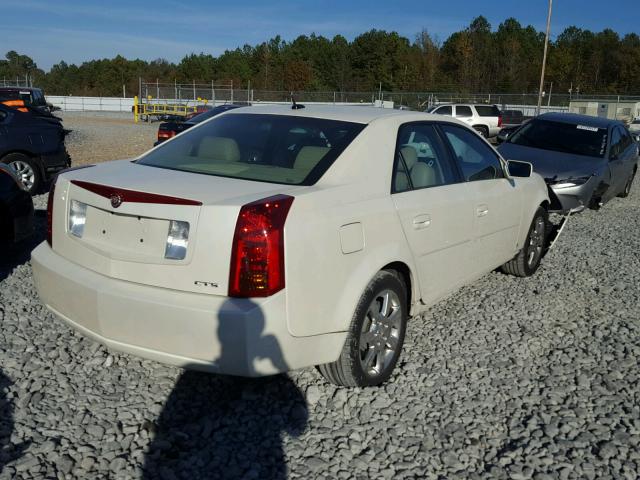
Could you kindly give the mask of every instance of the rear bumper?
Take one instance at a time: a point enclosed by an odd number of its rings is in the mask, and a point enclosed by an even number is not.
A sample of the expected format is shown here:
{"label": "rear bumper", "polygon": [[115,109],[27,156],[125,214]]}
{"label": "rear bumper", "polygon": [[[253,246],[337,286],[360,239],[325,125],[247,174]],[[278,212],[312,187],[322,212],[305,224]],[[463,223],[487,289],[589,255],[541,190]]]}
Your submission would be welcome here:
{"label": "rear bumper", "polygon": [[54,314],[81,333],[113,349],[145,358],[186,368],[243,376],[261,376],[333,361],[338,357],[346,338],[346,333],[333,333],[309,337],[294,337],[287,331],[285,291],[264,299],[240,299],[192,293],[142,285],[106,277],[73,263],[54,252],[44,241],[31,255],[35,283],[41,299]]}

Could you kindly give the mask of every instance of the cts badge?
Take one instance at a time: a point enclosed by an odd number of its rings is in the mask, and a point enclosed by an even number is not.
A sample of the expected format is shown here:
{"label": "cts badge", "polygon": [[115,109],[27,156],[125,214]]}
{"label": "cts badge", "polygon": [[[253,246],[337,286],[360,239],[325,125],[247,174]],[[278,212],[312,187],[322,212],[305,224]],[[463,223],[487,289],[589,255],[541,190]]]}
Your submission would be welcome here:
{"label": "cts badge", "polygon": [[117,208],[123,203],[123,199],[121,195],[119,194],[113,194],[110,198],[110,203],[113,208]]}

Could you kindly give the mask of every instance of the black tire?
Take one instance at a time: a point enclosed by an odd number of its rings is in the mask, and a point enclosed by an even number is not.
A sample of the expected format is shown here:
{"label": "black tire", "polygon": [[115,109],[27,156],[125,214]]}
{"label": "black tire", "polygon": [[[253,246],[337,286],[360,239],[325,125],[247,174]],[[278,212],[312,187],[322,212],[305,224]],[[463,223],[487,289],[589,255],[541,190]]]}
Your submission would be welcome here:
{"label": "black tire", "polygon": [[523,247],[517,255],[511,260],[503,265],[501,268],[504,273],[520,277],[527,277],[532,275],[537,271],[544,253],[547,246],[548,224],[548,213],[544,208],[538,207],[531,223],[525,243]]}
{"label": "black tire", "polygon": [[24,171],[22,167],[30,169],[31,173],[28,173],[29,177],[29,181],[25,181],[25,176],[19,173],[18,176],[23,182],[27,188],[28,192],[32,195],[39,193],[42,187],[44,181],[41,168],[35,160],[21,153],[11,153],[2,158],[2,162],[17,170]]}
{"label": "black tire", "polygon": [[486,139],[488,139],[489,135],[489,131],[487,127],[486,126],[478,125],[477,126],[473,126],[474,129],[480,133],[480,135]]}
{"label": "black tire", "polygon": [[628,180],[623,191],[618,195],[618,197],[623,198],[625,198],[629,196],[636,172],[635,168]]}
{"label": "black tire", "polygon": [[[347,340],[337,361],[317,367],[321,374],[330,382],[340,386],[361,387],[380,385],[388,380],[399,358],[404,340],[408,316],[407,295],[405,283],[398,272],[384,270],[377,273],[363,293],[358,304],[350,325]],[[372,318],[371,311],[379,306],[382,312],[382,304],[386,292],[393,292],[395,296],[388,294],[387,303],[391,308],[389,312],[389,323],[385,324]],[[364,365],[369,360],[376,364],[367,370]],[[390,327],[392,317],[397,327]],[[370,338],[366,345],[362,345],[364,338]],[[382,348],[382,353],[375,352]],[[374,359],[368,358],[374,354]]]}

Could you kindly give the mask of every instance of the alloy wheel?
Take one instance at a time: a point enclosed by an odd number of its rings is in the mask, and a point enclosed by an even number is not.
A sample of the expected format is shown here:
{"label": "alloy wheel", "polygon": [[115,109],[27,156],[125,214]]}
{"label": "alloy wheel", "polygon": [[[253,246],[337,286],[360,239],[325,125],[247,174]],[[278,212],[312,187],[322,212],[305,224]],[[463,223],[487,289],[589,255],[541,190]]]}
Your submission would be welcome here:
{"label": "alloy wheel", "polygon": [[363,371],[370,376],[377,376],[383,373],[391,363],[400,345],[400,335],[402,323],[402,309],[399,297],[393,290],[386,289],[375,296],[366,313],[361,329],[359,347],[359,356]]}
{"label": "alloy wheel", "polygon": [[527,263],[529,267],[534,266],[541,256],[543,250],[545,238],[545,219],[537,216],[534,227],[530,234],[529,245],[527,251],[528,254]]}
{"label": "alloy wheel", "polygon": [[28,190],[31,190],[35,182],[35,178],[36,174],[31,165],[26,162],[19,160],[9,163],[9,166],[13,169],[17,176],[23,184]]}

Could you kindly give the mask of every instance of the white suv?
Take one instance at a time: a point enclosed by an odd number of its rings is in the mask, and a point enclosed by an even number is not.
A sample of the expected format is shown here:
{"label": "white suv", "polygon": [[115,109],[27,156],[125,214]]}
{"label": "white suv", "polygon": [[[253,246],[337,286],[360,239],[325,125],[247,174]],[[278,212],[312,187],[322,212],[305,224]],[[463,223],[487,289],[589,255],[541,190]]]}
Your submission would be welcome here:
{"label": "white suv", "polygon": [[485,138],[491,138],[497,136],[502,126],[502,116],[498,107],[494,105],[456,104],[443,104],[430,107],[427,111],[429,113],[451,116],[456,118],[466,123],[477,131]]}

